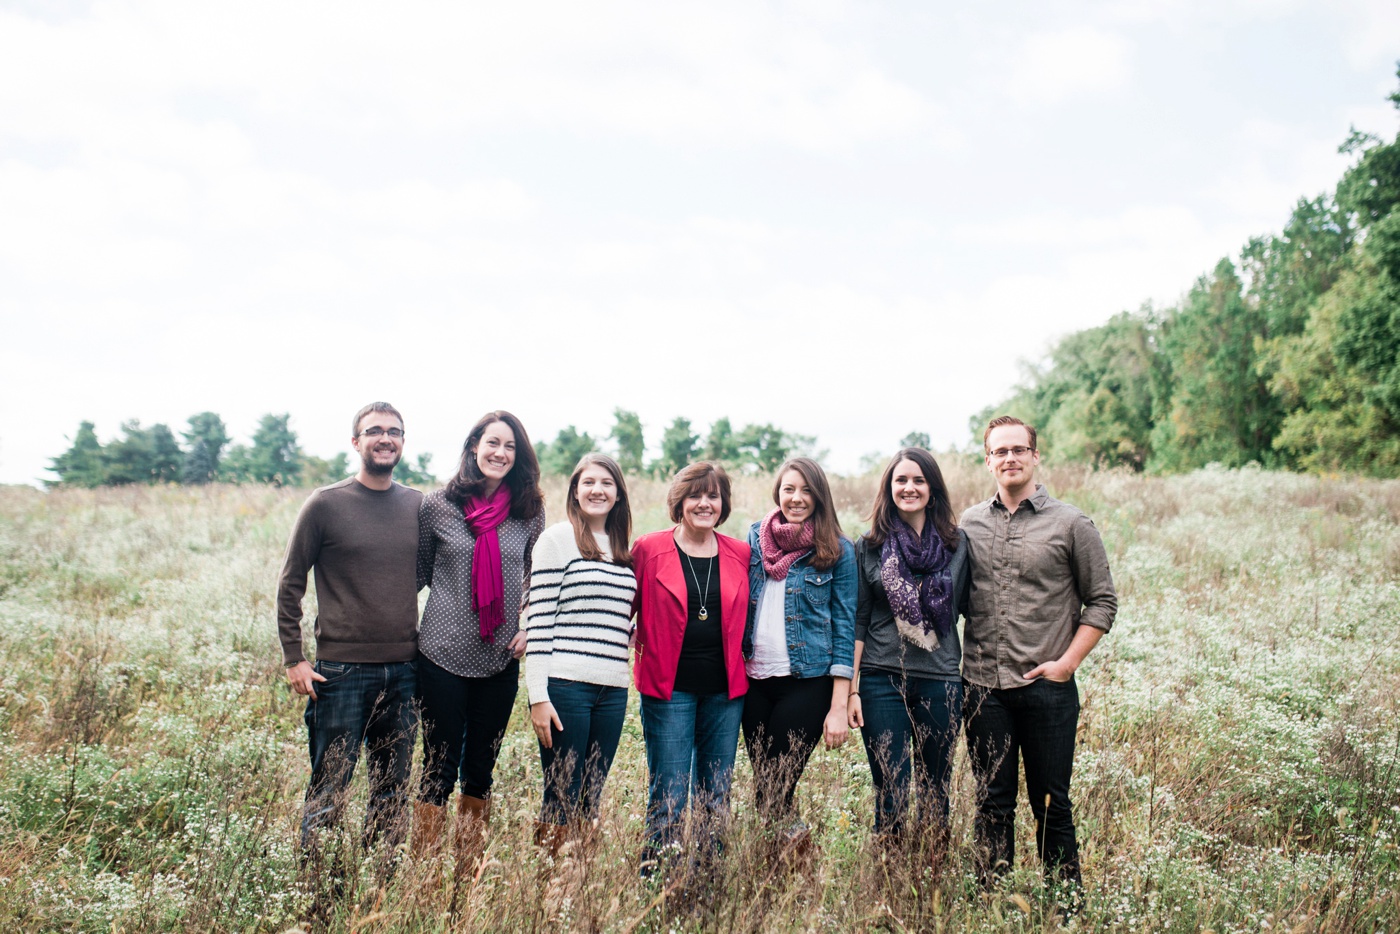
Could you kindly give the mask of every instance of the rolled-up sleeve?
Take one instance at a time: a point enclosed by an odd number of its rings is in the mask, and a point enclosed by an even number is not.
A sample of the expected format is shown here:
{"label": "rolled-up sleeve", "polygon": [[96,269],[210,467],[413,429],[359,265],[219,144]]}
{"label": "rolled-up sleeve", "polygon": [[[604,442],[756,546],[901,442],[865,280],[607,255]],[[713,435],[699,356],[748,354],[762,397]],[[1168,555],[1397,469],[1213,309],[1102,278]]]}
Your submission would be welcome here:
{"label": "rolled-up sleeve", "polygon": [[1071,564],[1077,589],[1083,608],[1079,622],[1107,632],[1112,628],[1118,604],[1105,547],[1097,529],[1089,518],[1081,514],[1074,522],[1072,528],[1073,555]]}

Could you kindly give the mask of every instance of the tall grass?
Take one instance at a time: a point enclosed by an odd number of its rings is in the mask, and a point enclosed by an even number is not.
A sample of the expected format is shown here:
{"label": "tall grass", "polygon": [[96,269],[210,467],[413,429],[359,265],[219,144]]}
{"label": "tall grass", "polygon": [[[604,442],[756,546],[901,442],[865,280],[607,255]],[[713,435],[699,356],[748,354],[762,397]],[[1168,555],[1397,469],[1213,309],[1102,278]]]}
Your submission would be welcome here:
{"label": "tall grass", "polygon": [[[642,883],[637,877],[646,779],[635,699],[609,784],[596,848],[565,850],[558,867],[543,866],[530,841],[539,798],[539,762],[522,695],[499,761],[491,841],[480,875],[455,886],[447,863],[405,864],[386,882],[348,834],[344,885],[331,892],[300,878],[294,842],[307,769],[301,701],[288,694],[276,645],[272,598],[283,545],[303,492],[247,487],[36,492],[0,488],[0,920],[11,931],[282,930],[313,924],[334,931],[559,929],[601,931],[738,930],[1055,930],[1064,922],[1054,899],[1040,889],[1028,814],[1021,808],[1020,862],[1002,888],[985,895],[974,886],[969,855],[973,786],[962,754],[955,774],[952,860],[935,875],[917,846],[885,854],[871,846],[869,770],[857,736],[841,750],[816,752],[798,792],[821,849],[811,863],[792,872],[773,860],[752,810],[752,776],[741,752],[726,854],[701,892]],[[1400,928],[1400,639],[1400,484],[1213,469],[1164,480],[1067,468],[1044,473],[1051,492],[1088,510],[1105,536],[1120,596],[1118,623],[1080,671],[1083,704],[1074,790],[1088,895],[1076,930],[1350,931]],[[771,508],[768,480],[737,478],[731,535]],[[874,480],[839,478],[832,484],[847,531],[859,531]],[[944,464],[959,509],[991,492],[981,467],[952,459]],[[665,526],[664,484],[633,481],[637,533]],[[561,485],[549,488],[550,516],[560,517]]]}

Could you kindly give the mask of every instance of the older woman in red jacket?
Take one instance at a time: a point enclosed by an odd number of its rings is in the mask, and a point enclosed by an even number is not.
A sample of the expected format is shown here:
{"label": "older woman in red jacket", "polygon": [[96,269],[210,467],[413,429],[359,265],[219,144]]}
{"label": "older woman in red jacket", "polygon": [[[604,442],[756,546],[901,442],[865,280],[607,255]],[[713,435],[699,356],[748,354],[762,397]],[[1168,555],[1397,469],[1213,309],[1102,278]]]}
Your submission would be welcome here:
{"label": "older woman in red jacket", "polygon": [[673,479],[667,500],[675,527],[638,538],[632,552],[637,585],[634,677],[641,696],[641,712],[649,775],[647,843],[643,853],[642,873],[650,876],[665,851],[678,852],[684,813],[693,787],[705,854],[715,851],[720,822],[726,814],[747,682],[741,650],[749,597],[748,569],[751,550],[745,542],[715,532],[730,513],[730,482],[720,466],[705,462],[686,466]]}

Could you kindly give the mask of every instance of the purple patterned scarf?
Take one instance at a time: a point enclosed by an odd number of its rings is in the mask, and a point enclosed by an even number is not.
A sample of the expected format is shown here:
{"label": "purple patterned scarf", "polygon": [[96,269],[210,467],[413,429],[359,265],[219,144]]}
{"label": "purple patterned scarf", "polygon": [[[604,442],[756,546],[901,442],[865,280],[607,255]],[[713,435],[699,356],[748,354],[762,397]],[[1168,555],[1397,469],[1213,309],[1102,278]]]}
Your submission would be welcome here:
{"label": "purple patterned scarf", "polygon": [[496,529],[509,515],[511,496],[509,488],[503,482],[489,499],[483,500],[473,497],[468,499],[463,507],[464,517],[475,539],[472,567],[473,604],[479,615],[479,632],[484,641],[493,643],[495,630],[503,624],[504,589],[499,540]]}
{"label": "purple patterned scarf", "polygon": [[881,548],[881,579],[900,633],[905,639],[929,651],[937,649],[940,638],[946,637],[951,630],[954,616],[953,595],[945,584],[942,572],[948,565],[951,556],[931,521],[926,521],[920,536],[900,517],[896,517],[891,532]]}
{"label": "purple patterned scarf", "polygon": [[798,525],[785,522],[780,509],[774,509],[759,524],[759,541],[765,573],[772,580],[784,580],[795,562],[812,551],[814,540],[814,526],[810,520]]}

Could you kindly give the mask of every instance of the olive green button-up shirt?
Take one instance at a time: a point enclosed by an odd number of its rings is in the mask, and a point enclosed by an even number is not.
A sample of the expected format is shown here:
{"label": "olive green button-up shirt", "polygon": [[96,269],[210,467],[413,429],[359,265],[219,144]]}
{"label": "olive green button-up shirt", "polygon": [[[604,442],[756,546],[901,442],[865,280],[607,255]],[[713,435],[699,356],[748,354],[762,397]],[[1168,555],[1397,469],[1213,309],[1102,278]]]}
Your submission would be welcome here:
{"label": "olive green button-up shirt", "polygon": [[1117,598],[1101,537],[1090,519],[1078,509],[1052,498],[1039,484],[1034,495],[1011,513],[996,496],[965,511],[960,522],[970,545],[971,577],[964,635],[963,678],[973,685],[1002,689],[1027,686],[1024,674],[1042,663],[1058,659],[1069,648],[1076,626],[1084,624],[1109,632],[1117,611]]}

